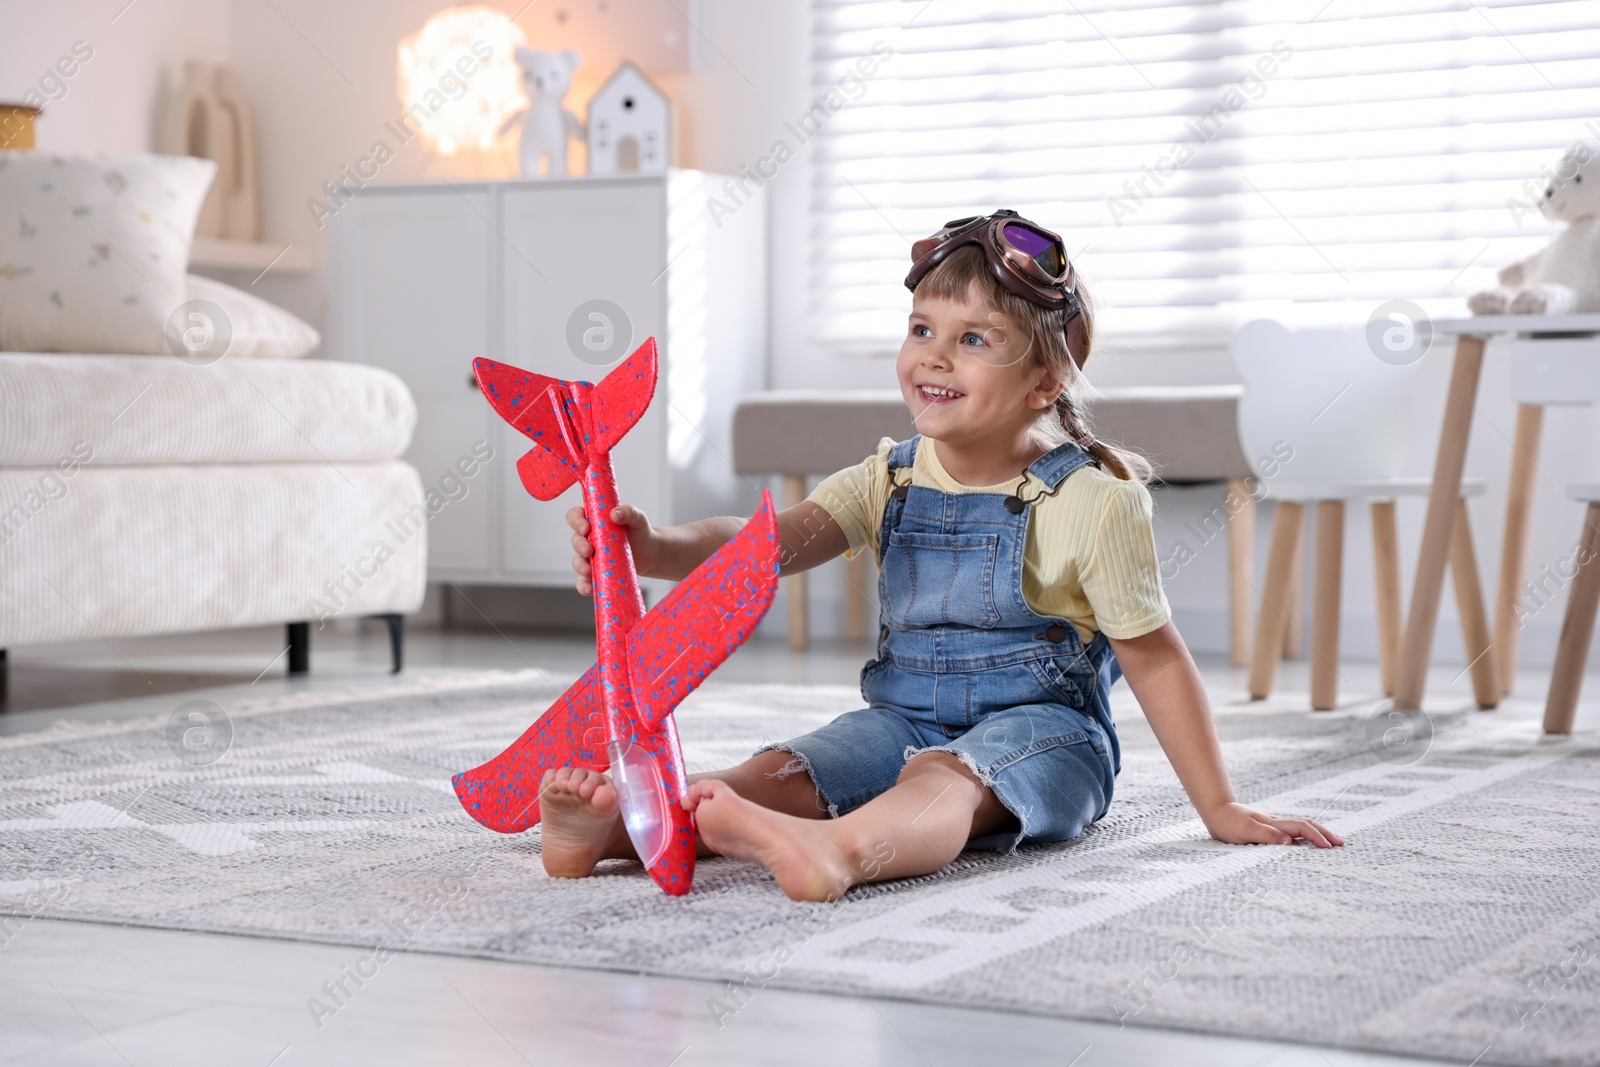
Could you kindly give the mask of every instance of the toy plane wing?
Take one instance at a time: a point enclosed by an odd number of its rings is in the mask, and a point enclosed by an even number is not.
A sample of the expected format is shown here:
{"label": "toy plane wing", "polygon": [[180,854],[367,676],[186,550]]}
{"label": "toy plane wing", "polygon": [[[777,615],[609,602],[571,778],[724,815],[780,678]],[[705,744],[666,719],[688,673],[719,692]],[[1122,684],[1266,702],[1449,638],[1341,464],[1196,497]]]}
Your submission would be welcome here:
{"label": "toy plane wing", "polygon": [[[628,672],[635,699],[637,742],[651,752],[664,745],[669,715],[752,631],[776,594],[779,538],[771,493],[764,491],[762,505],[742,530],[688,576],[641,619],[628,635]],[[521,832],[539,821],[538,787],[545,769],[579,765],[605,771],[607,735],[599,668],[593,665],[513,744],[483,765],[456,775],[452,784],[465,809],[480,823],[501,833]]]}
{"label": "toy plane wing", "polygon": [[653,607],[628,635],[628,656],[633,694],[640,717],[648,726],[660,722],[750,635],[773,600],[777,588],[778,528],[770,492],[764,490],[761,506],[741,530]]}
{"label": "toy plane wing", "polygon": [[565,766],[589,766],[603,771],[607,765],[605,715],[599,688],[599,667],[592,666],[513,743],[486,764],[454,775],[452,785],[463,807],[483,826],[501,833],[518,833],[536,824],[540,818],[538,791],[544,771]]}

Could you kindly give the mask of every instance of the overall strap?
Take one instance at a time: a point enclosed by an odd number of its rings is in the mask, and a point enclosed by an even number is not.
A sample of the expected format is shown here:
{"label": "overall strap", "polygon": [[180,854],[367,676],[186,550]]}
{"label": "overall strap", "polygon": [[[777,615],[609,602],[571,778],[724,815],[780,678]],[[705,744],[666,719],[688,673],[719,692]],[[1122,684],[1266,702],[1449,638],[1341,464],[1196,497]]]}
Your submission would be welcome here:
{"label": "overall strap", "polygon": [[[888,473],[891,484],[891,490],[888,496],[879,535],[877,557],[881,567],[891,532],[897,528],[905,503],[903,494],[898,496],[893,492],[893,488],[901,483],[895,471],[909,468],[913,465],[916,452],[921,439],[920,434],[894,445],[888,456]],[[904,482],[909,485],[909,477]]]}
{"label": "overall strap", "polygon": [[889,454],[888,459],[888,468],[891,472],[898,468],[912,466],[917,449],[922,435],[918,434],[904,441],[895,444]]}
{"label": "overall strap", "polygon": [[1059,446],[1033,462],[1027,469],[1027,473],[1044,482],[1047,488],[1053,491],[1071,474],[1084,465],[1097,464],[1096,460],[1075,443],[1069,441]]}

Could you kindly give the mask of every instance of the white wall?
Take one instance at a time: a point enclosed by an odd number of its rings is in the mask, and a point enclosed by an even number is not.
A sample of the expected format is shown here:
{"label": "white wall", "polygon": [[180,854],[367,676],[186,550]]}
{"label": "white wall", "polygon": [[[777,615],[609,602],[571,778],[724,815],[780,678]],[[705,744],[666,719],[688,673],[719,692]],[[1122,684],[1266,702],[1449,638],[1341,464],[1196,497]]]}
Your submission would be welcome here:
{"label": "white wall", "polygon": [[[103,0],[41,3],[36,0],[0,0],[0,101],[21,102],[30,89],[45,97],[45,112],[36,125],[37,146],[44,151],[148,151],[152,145],[158,88],[164,71],[194,56],[226,56],[230,51],[229,5],[201,0],[142,0],[123,10],[128,0]],[[58,87],[40,84],[80,40],[93,55]]]}
{"label": "white wall", "polygon": [[[257,288],[321,327],[326,324],[325,238],[305,206],[327,180],[367,151],[400,107],[395,88],[395,45],[444,4],[437,0],[277,0],[271,5],[249,0],[140,0],[111,22],[125,1],[48,4],[0,0],[0,98],[18,98],[80,39],[95,50],[39,124],[40,147],[66,151],[147,149],[151,143],[157,83],[162,71],[193,55],[232,60],[258,113],[262,142],[265,236],[312,247],[318,271],[306,278],[267,276]],[[809,5],[803,0],[702,0],[690,11],[698,69],[657,78],[677,106],[677,164],[730,174],[755,161],[819,93],[809,84]],[[841,357],[811,345],[805,328],[810,147],[804,146],[770,183],[770,345],[748,357],[766,362],[768,382],[779,388],[893,387],[890,361]],[[1591,409],[1554,409],[1547,416],[1529,569],[1567,556],[1577,536],[1582,509],[1563,495],[1570,480],[1600,481],[1600,421]],[[1467,469],[1490,487],[1471,507],[1486,596],[1494,593],[1514,410],[1508,398],[1508,362],[1503,348],[1490,346]],[[1098,385],[1234,381],[1226,352],[1215,349],[1133,350],[1112,343],[1095,355],[1090,376]],[[1224,649],[1225,549],[1214,541],[1168,585],[1168,593],[1191,645],[1210,652]],[[579,46],[586,58],[568,105],[581,114],[588,95],[623,56],[616,39],[578,21],[558,25],[556,8],[539,4],[519,22],[539,47]],[[1353,657],[1372,655],[1371,550],[1364,513],[1352,508],[1346,535],[1345,646]],[[1424,361],[1409,473],[1429,475],[1452,350],[1446,341]],[[1221,503],[1221,488],[1157,489],[1157,547],[1165,554],[1186,533],[1185,524]],[[379,180],[459,174],[497,165],[495,160],[425,160],[415,141],[384,168]],[[843,627],[843,568],[831,565],[813,581],[814,625],[821,634]],[[1550,661],[1564,599],[1531,617],[1524,636],[1527,663]],[[673,32],[658,0],[609,0],[617,25],[648,24],[654,34]],[[1422,504],[1401,507],[1401,536],[1407,596],[1422,523]],[[1441,660],[1460,659],[1453,598],[1446,594],[1438,641]],[[1271,516],[1262,516],[1257,571],[1264,567]],[[767,625],[782,630],[781,604]],[[523,5],[509,0],[496,5],[511,13]]]}

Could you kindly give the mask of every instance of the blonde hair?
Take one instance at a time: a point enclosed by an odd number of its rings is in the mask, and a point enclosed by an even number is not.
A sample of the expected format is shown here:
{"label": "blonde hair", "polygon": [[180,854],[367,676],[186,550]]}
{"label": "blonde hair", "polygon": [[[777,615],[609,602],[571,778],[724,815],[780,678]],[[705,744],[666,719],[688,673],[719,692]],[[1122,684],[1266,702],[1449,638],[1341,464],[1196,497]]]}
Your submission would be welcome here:
{"label": "blonde hair", "polygon": [[1136,452],[1094,438],[1081,395],[1083,378],[1080,368],[1090,354],[1093,338],[1093,302],[1080,277],[1076,291],[1082,311],[1069,326],[1070,335],[1062,330],[1062,312],[1043,307],[1010,293],[992,276],[982,250],[969,246],[956,251],[931,270],[917,285],[916,293],[929,299],[964,300],[975,286],[982,300],[1013,322],[1022,332],[1028,359],[1051,372],[1063,387],[1052,408],[1041,415],[1034,432],[1042,445],[1050,449],[1072,440],[1104,469],[1121,479],[1148,483],[1154,475],[1150,461]]}

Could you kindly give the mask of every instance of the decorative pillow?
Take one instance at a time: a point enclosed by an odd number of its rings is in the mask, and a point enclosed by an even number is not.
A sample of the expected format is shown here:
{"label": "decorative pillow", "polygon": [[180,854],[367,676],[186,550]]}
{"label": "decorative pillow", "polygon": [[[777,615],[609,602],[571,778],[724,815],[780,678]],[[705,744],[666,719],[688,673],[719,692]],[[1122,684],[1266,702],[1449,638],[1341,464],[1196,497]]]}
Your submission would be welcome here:
{"label": "decorative pillow", "polygon": [[320,345],[321,339],[317,330],[287,310],[242,290],[208,278],[191,274],[187,278],[188,302],[208,301],[221,311],[221,321],[212,323],[213,337],[221,337],[226,330],[226,347],[215,354],[217,358],[291,359],[305,356]]}
{"label": "decorative pillow", "polygon": [[139,353],[170,352],[165,333],[167,322],[187,299],[186,267],[198,210],[217,168],[210,160],[148,154],[65,155],[34,152],[0,152],[0,350]]}

